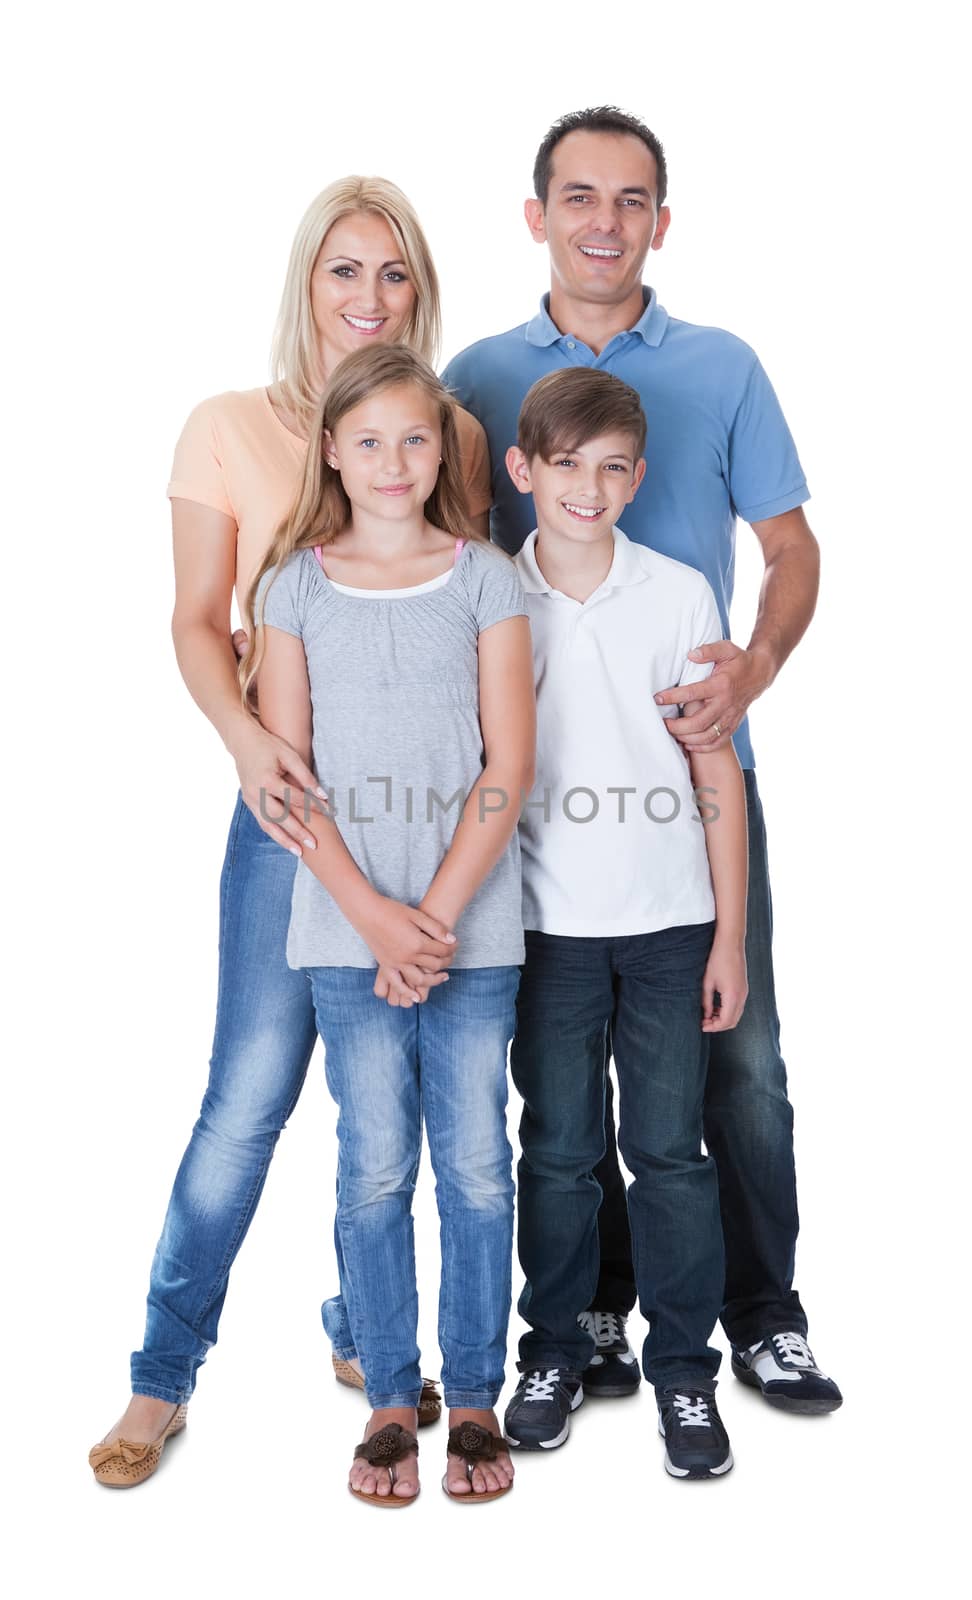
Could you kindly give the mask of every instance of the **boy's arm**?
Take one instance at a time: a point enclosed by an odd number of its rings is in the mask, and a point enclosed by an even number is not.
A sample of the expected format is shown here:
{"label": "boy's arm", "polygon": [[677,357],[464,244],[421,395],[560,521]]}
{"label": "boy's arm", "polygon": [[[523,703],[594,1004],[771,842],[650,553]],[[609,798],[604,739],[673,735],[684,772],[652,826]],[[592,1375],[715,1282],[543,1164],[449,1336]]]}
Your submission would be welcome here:
{"label": "boy's arm", "polygon": [[531,634],[526,616],[514,616],[485,628],[479,635],[480,720],[487,763],[466,800],[462,816],[449,849],[420,905],[452,927],[505,849],[518,823],[521,795],[532,790],[535,771],[536,719]]}
{"label": "boy's arm", "polygon": [[[690,753],[690,767],[694,788],[708,790],[702,801],[703,813],[716,812],[703,825],[716,905],[716,930],[703,984],[703,1031],[712,1032],[733,1028],[740,1019],[747,994],[745,947],[748,880],[748,831],[745,783],[732,743],[708,754]],[[714,997],[717,991],[721,1001],[716,1009]]]}
{"label": "boy's arm", "polygon": [[[454,953],[455,938],[433,916],[391,900],[376,891],[358,867],[333,821],[310,809],[302,795],[294,793],[290,800],[313,844],[306,847],[301,858],[371,950],[379,964],[398,968],[404,962],[420,961],[435,973],[450,962]],[[264,657],[259,670],[259,698],[263,727],[287,740],[312,767],[312,707],[304,646],[301,638],[269,625],[264,627]]]}

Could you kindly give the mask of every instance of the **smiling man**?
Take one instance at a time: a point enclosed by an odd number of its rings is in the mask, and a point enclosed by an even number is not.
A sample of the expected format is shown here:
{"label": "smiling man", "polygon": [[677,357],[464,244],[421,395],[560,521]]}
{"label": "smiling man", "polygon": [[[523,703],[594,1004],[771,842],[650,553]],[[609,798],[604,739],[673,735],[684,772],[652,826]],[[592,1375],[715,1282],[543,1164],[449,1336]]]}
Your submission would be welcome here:
{"label": "smiling man", "polygon": [[[492,537],[513,555],[536,526],[532,500],[518,491],[505,468],[506,451],[516,442],[518,410],[530,386],[546,373],[567,366],[602,367],[637,390],[648,420],[645,480],[624,518],[626,537],[702,571],[714,592],[724,630],[728,636],[737,517],[752,525],[766,562],[756,621],[748,645],[700,640],[690,659],[714,664],[712,675],[692,689],[703,709],[666,722],[687,753],[716,750],[732,738],[746,778],[750,865],[746,955],[751,993],[738,1027],[713,1037],[705,1110],[705,1140],[717,1164],[727,1263],[723,1324],[733,1347],[733,1372],[776,1406],[805,1414],[831,1411],[841,1404],[840,1390],[818,1369],[807,1343],[807,1318],[792,1284],[798,1221],[790,1103],[780,1048],[771,953],[772,919],[764,824],[746,715],[749,706],[774,680],[812,618],[818,586],[819,550],[801,507],[810,496],[796,450],[771,384],[752,349],[729,333],[671,318],[641,278],[649,251],[661,249],[670,224],[665,153],[646,125],[614,107],[599,107],[564,116],[547,133],[535,158],[534,196],[525,202],[525,219],[535,241],[548,249],[552,282],[536,316],[518,327],[474,344],[452,360],[444,375],[460,401],[485,426],[492,461]],[[599,1217],[601,1274],[592,1305],[583,1319],[592,1361],[582,1375],[585,1395],[617,1396],[632,1393],[640,1378],[624,1329],[635,1295],[624,1187],[619,1169],[608,1085],[604,1158],[595,1173],[604,1194]],[[661,706],[685,699],[674,684],[655,696]]]}

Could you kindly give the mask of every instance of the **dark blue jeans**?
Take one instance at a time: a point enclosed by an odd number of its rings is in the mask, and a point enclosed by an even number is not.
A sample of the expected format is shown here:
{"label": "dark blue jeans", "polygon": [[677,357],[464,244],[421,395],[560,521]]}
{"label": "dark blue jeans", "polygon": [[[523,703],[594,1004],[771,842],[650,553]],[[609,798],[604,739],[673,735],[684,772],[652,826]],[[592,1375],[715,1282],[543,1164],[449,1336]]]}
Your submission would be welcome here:
{"label": "dark blue jeans", "polygon": [[[792,1329],[807,1334],[807,1319],[792,1283],[799,1223],[793,1145],[793,1113],[788,1100],[772,965],[772,910],[765,827],[754,770],[745,771],[749,829],[749,869],[747,955],[749,994],[743,1015],[736,1029],[713,1036],[704,1110],[704,1141],[717,1166],[727,1270],[721,1319],[729,1340],[738,1347],[753,1343],[765,1331]],[[626,1315],[634,1307],[637,1291],[623,1180],[619,1169],[609,1088],[606,1104],[605,1154],[594,1173],[603,1195],[599,1224],[601,1272],[591,1304]]]}
{"label": "dark blue jeans", "polygon": [[702,1151],[702,1114],[709,1041],[701,1029],[702,978],[712,942],[713,922],[618,938],[561,937],[528,930],[511,1058],[513,1079],[523,1099],[518,1176],[518,1250],[526,1284],[518,1308],[531,1329],[520,1341],[520,1367],[584,1369],[594,1352],[593,1342],[576,1321],[596,1290],[599,1260],[597,1222],[602,1190],[592,1173],[604,1154],[606,1041],[610,1026],[620,1091],[619,1147],[634,1178],[627,1194],[636,1283],[643,1313],[651,1324],[643,1355],[645,1375],[658,1388],[713,1383],[721,1356],[708,1343],[722,1304],[724,1257],[715,1165]]}

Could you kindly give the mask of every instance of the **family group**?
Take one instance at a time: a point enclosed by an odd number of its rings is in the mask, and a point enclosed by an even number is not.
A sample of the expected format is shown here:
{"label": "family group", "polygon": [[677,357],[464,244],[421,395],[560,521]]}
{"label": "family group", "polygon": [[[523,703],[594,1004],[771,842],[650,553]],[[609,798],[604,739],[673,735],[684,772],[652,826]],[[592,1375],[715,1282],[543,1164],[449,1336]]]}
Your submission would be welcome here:
{"label": "family group", "polygon": [[[642,278],[670,225],[664,147],[640,119],[607,105],[563,116],[541,141],[524,219],[550,261],[550,289],[530,321],[465,348],[438,376],[439,288],[427,240],[405,195],[386,179],[350,177],[331,184],[309,207],[293,244],[273,348],[273,383],[202,402],[180,435],[170,482],[176,575],[174,642],[186,686],[233,756],[240,782],[221,879],[218,1004],[208,1087],[171,1196],[152,1266],[144,1344],[132,1357],[130,1405],[89,1458],[98,1483],[130,1488],[154,1474],[167,1439],[182,1429],[199,1368],[215,1341],[229,1277],[319,1036],[338,1117],[337,1292],[322,1308],[336,1379],[363,1391],[372,1410],[347,1480],[354,1497],[387,1510],[413,1505],[419,1492],[418,1430],[441,1416],[439,1382],[421,1377],[412,1200],[426,1138],[440,1217],[439,1376],[450,1415],[441,1486],[457,1504],[487,1503],[512,1491],[516,1452],[562,1447],[579,1404],[654,1389],[666,1472],[679,1479],[722,1478],[734,1460],[715,1394],[721,1352],[709,1342],[721,1317],[735,1376],[780,1410],[819,1415],[841,1406],[839,1387],[816,1365],[793,1275],[798,1222],[792,1128],[774,989],[770,881],[747,709],[773,682],[813,616],[820,567],[800,461],[774,390],[752,349],[732,334],[672,318]],[[737,518],[752,525],[766,562],[755,625],[745,648],[728,639]],[[517,1384],[499,1423],[512,1288],[514,1177],[506,1123],[508,1069],[521,1099],[515,1240],[524,1279]],[[636,1302],[649,1327],[638,1361],[625,1329]],[[234,591],[243,627],[230,633]]]}

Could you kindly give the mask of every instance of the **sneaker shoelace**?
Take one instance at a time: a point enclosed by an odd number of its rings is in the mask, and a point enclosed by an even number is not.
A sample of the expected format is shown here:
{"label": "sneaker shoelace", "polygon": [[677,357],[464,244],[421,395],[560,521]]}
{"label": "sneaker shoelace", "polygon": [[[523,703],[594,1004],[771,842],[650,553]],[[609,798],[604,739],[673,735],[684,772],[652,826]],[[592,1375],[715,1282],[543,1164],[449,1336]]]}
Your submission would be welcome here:
{"label": "sneaker shoelace", "polygon": [[707,1427],[711,1426],[708,1411],[710,1401],[703,1395],[698,1395],[694,1398],[676,1393],[673,1397],[673,1405],[680,1427]]}
{"label": "sneaker shoelace", "polygon": [[627,1348],[624,1319],[616,1313],[600,1311],[588,1311],[578,1315],[577,1322],[594,1341],[597,1349],[607,1349],[615,1346],[623,1350]]}
{"label": "sneaker shoelace", "polygon": [[811,1351],[805,1339],[796,1332],[783,1332],[772,1335],[772,1340],[776,1347],[781,1364],[790,1366],[803,1370],[816,1370],[815,1362]]}
{"label": "sneaker shoelace", "polygon": [[527,1375],[523,1396],[524,1401],[547,1401],[553,1398],[555,1389],[559,1383],[561,1376],[560,1369],[550,1369],[545,1372],[538,1370]]}
{"label": "sneaker shoelace", "polygon": [[594,1311],[593,1316],[593,1326],[591,1330],[597,1348],[607,1348],[614,1345],[626,1343],[623,1325],[618,1315],[610,1312]]}

